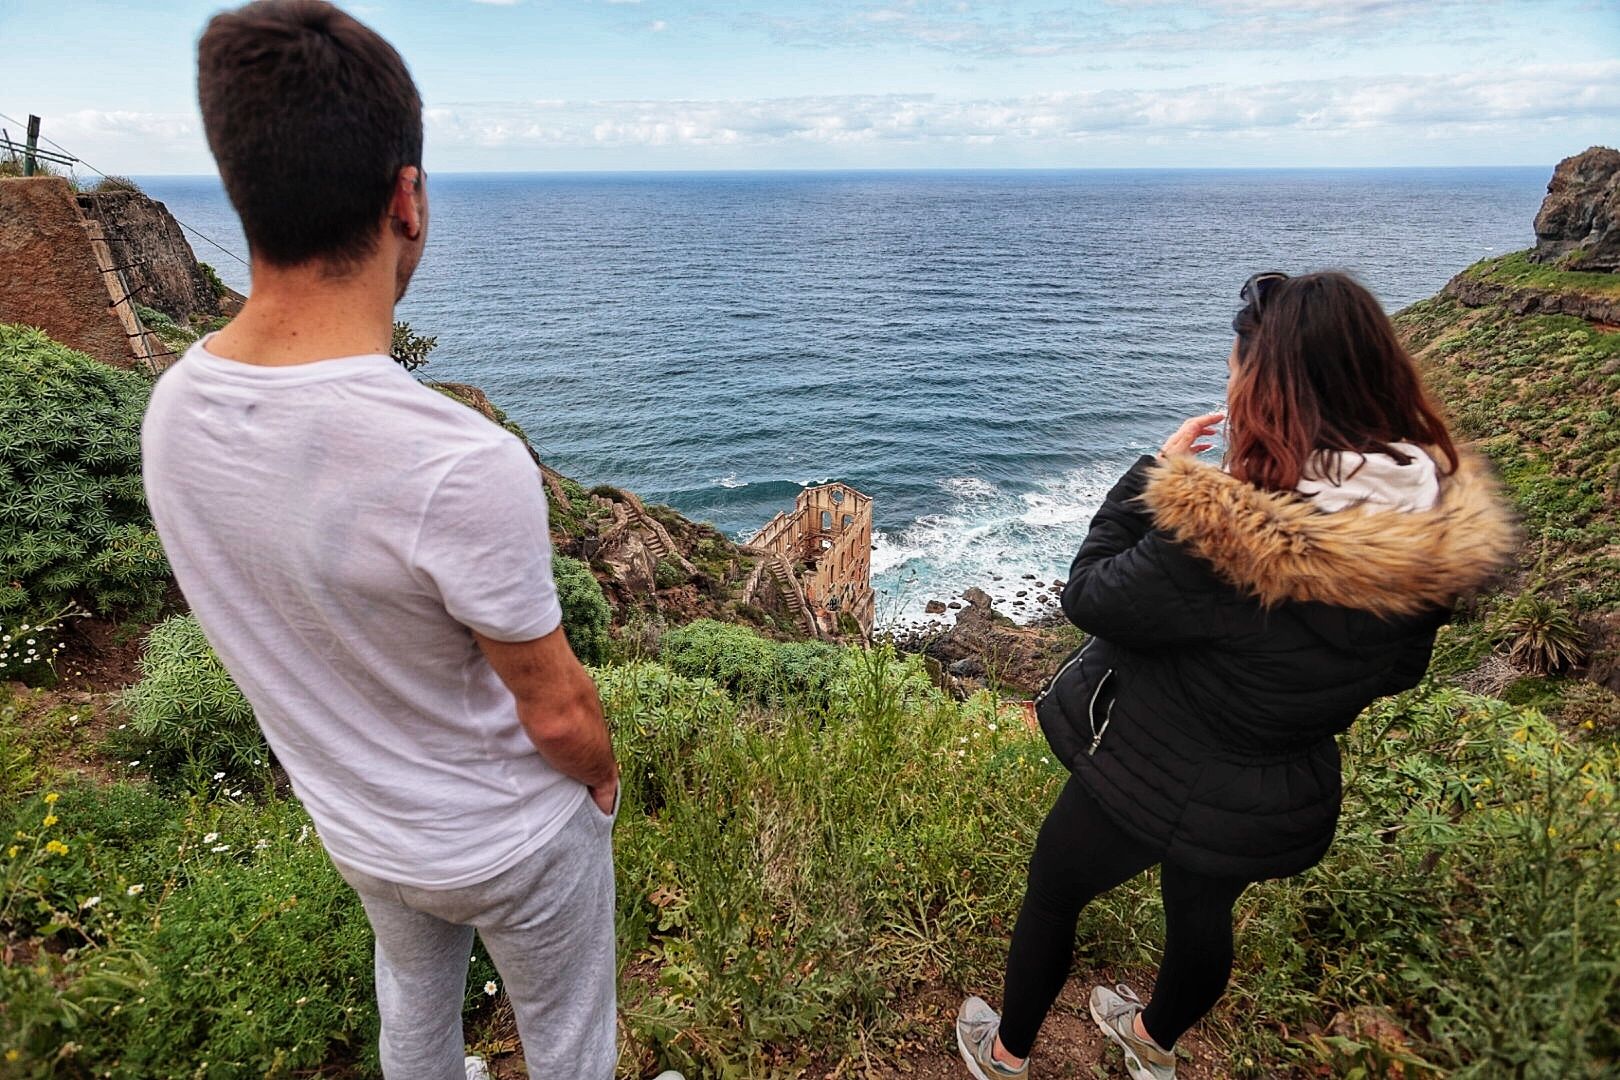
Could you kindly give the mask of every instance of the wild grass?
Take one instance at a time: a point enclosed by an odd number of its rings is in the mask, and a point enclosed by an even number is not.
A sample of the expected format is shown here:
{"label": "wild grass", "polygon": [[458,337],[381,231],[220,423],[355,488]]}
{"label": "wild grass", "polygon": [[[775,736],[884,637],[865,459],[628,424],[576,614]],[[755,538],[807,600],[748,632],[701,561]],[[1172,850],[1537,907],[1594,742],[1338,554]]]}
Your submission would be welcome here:
{"label": "wild grass", "polygon": [[1566,268],[1561,262],[1547,263],[1531,262],[1528,251],[1521,251],[1481,261],[1469,268],[1466,273],[1481,280],[1510,287],[1549,292],[1571,292],[1591,296],[1620,296],[1620,274],[1586,271]]}
{"label": "wild grass", "polygon": [[[624,1077],[675,1065],[697,1076],[772,1077],[892,1050],[903,1039],[945,1046],[945,1031],[908,1026],[902,1005],[920,987],[994,993],[1034,834],[1065,778],[1042,742],[987,694],[959,703],[940,696],[915,661],[885,648],[838,650],[823,694],[756,694],[645,662],[598,669],[626,786],[617,839]],[[1615,802],[1620,761],[1608,743],[1571,741],[1535,710],[1432,686],[1373,708],[1344,742],[1348,791],[1340,838],[1324,863],[1303,877],[1253,887],[1239,904],[1238,969],[1229,997],[1203,1028],[1223,1076],[1273,1076],[1304,1069],[1386,1076],[1398,1060],[1408,1075],[1559,1077],[1604,1075],[1620,1057],[1620,839]],[[284,1076],[339,1064],[367,1075],[373,1025],[368,944],[358,906],[324,860],[296,803],[206,782],[186,792],[131,785],[49,787],[57,778],[23,769],[9,802],[0,918],[13,959],[0,967],[0,1041],[17,1075],[152,1075],[153,1062],[174,1073]],[[1092,906],[1078,927],[1079,972],[1151,969],[1163,931],[1151,873]],[[472,993],[468,1019],[480,1024],[499,1000]]]}

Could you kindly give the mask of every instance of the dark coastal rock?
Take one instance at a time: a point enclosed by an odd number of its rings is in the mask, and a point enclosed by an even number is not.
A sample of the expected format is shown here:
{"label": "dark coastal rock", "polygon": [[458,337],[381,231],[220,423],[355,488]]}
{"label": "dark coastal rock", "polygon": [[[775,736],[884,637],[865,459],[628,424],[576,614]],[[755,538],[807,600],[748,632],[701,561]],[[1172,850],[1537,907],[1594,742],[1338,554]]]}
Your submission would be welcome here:
{"label": "dark coastal rock", "polygon": [[971,587],[962,594],[962,599],[966,601],[971,607],[989,609],[992,603],[991,597],[981,589],[975,587]]}
{"label": "dark coastal rock", "polygon": [[937,600],[929,600],[925,606],[925,613],[930,615],[943,614],[947,609],[944,602]]}
{"label": "dark coastal rock", "polygon": [[979,589],[970,589],[963,595],[970,602],[956,614],[954,625],[921,644],[924,654],[937,660],[956,681],[954,691],[964,695],[985,684],[1013,694],[1030,695],[1043,684],[1073,645],[1072,634],[1041,625],[1020,625],[993,608],[989,596]]}
{"label": "dark coastal rock", "polygon": [[1535,219],[1536,245],[1530,259],[1540,262],[1562,261],[1567,269],[1614,272],[1620,269],[1620,151],[1604,147],[1593,147],[1559,163],[1548,186],[1547,195]]}
{"label": "dark coastal rock", "polygon": [[156,201],[136,189],[80,193],[76,198],[85,216],[101,223],[116,262],[123,267],[124,276],[142,304],[163,312],[184,327],[192,316],[232,315],[241,297],[216,292],[214,284],[204,273],[178,222],[162,202]]}

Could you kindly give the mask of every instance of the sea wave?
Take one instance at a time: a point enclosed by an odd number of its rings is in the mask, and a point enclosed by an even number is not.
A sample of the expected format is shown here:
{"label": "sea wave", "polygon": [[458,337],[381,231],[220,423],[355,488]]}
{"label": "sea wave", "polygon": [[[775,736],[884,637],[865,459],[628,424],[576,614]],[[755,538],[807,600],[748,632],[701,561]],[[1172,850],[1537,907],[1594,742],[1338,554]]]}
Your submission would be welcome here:
{"label": "sea wave", "polygon": [[875,531],[872,564],[880,623],[894,625],[923,620],[929,601],[953,602],[969,587],[984,588],[998,608],[1019,621],[1028,621],[1052,609],[1056,599],[1051,586],[1062,579],[1092,517],[1123,465],[1098,463],[1035,481],[1029,491],[1011,492],[989,482],[955,478],[941,484],[953,497],[944,512],[922,515],[901,529]]}

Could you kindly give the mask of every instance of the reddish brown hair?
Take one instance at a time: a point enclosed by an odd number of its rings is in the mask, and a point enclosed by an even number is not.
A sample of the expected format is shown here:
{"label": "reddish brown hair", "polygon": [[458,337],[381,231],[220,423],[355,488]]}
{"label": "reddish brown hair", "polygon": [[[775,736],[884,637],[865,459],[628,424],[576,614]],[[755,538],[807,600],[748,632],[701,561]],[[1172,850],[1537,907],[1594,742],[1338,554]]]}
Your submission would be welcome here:
{"label": "reddish brown hair", "polygon": [[374,31],[323,0],[262,0],[212,18],[198,48],[198,91],[205,130],[228,194],[239,215],[252,255],[283,266],[319,261],[341,270],[373,252],[400,168],[421,165],[423,139],[422,108],[417,89],[400,55]]}
{"label": "reddish brown hair", "polygon": [[1239,333],[1236,376],[1229,394],[1227,467],[1233,476],[1266,490],[1285,491],[1294,489],[1312,455],[1321,450],[1387,454],[1407,460],[1389,444],[1407,441],[1439,450],[1455,472],[1459,456],[1444,421],[1427,396],[1414,363],[1398,339],[1392,323],[1372,294],[1345,273],[1323,272],[1287,279],[1267,288],[1261,308],[1246,307],[1233,322]]}

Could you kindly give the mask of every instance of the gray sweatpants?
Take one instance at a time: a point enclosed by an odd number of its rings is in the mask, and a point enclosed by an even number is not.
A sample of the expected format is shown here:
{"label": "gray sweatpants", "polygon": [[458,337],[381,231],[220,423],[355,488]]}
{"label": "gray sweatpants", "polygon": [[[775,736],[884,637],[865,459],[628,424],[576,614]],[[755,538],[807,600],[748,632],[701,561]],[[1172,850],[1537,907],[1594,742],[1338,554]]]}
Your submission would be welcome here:
{"label": "gray sweatpants", "polygon": [[495,964],[512,1005],[530,1076],[611,1080],[616,1064],[616,977],[611,820],[587,797],[565,826],[535,854],[488,881],[458,888],[425,889],[384,881],[338,864],[338,871],[359,894],[375,936],[376,990],[381,1021],[380,1056],[386,1080],[465,1080],[461,1014],[475,930]]}

